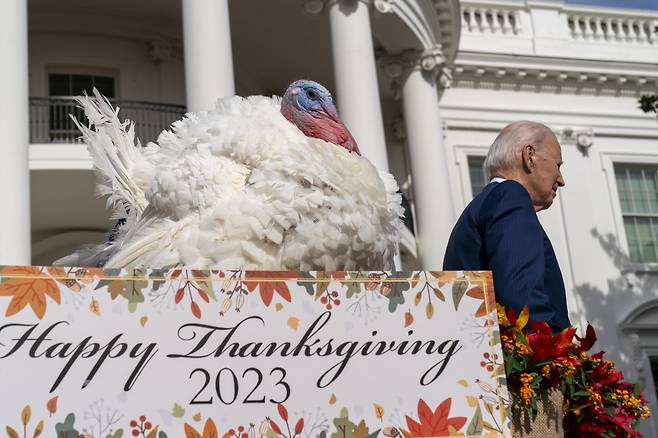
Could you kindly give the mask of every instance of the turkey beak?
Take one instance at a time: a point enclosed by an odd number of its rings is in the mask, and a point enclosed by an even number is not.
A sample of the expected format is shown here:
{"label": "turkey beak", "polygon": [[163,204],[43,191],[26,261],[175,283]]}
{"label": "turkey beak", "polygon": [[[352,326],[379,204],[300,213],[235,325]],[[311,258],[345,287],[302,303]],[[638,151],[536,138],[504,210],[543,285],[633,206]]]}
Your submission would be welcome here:
{"label": "turkey beak", "polygon": [[342,122],[339,117],[336,109],[334,105],[330,102],[321,99],[320,103],[324,112],[329,118],[338,123],[342,124]]}

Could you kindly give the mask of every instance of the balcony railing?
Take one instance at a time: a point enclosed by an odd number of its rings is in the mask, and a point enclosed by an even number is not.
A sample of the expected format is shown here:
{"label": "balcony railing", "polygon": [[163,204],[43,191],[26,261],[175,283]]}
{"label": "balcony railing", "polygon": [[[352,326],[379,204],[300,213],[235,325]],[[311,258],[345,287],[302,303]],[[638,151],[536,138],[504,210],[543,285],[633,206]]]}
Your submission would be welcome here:
{"label": "balcony railing", "polygon": [[644,45],[654,45],[658,42],[658,38],[655,33],[656,26],[658,26],[658,20],[654,17],[626,15],[628,16],[623,16],[608,14],[584,13],[576,11],[570,11],[567,17],[571,38],[578,40],[585,40]]}
{"label": "balcony railing", "polygon": [[502,7],[495,8],[476,6],[462,6],[462,28],[465,33],[484,34],[517,35],[521,34],[522,30],[520,20],[520,9],[509,9]]}
{"label": "balcony railing", "polygon": [[[551,30],[551,39],[563,32],[562,38],[569,40],[598,42],[608,46],[612,43],[626,47],[656,47],[658,43],[658,35],[656,31],[658,24],[658,13],[653,11],[637,11],[629,9],[598,7],[594,6],[562,5],[557,12],[559,19]],[[532,9],[520,3],[507,0],[461,0],[462,18],[462,30],[465,35],[520,37],[526,38],[536,36],[532,16]]]}
{"label": "balcony railing", "polygon": [[[79,120],[86,122],[83,111],[71,97],[50,97],[48,98],[30,98],[30,143],[81,143],[80,134],[69,115],[73,115]],[[120,120],[129,119],[135,123],[135,134],[144,143],[156,140],[161,131],[168,128],[176,120],[180,119],[185,112],[185,106],[117,99],[110,99],[113,105],[120,108],[119,114]]]}

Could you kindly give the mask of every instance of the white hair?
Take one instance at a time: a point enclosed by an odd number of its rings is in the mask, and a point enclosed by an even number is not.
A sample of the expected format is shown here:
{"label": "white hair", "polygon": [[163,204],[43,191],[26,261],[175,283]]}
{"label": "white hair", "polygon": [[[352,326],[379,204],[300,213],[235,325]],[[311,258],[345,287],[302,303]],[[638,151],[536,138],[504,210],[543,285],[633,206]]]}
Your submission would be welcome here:
{"label": "white hair", "polygon": [[488,177],[494,176],[498,172],[510,169],[514,167],[521,152],[524,146],[531,145],[537,150],[541,149],[544,143],[547,134],[554,135],[550,128],[541,123],[523,120],[511,123],[504,127],[492,144],[487,155],[483,165],[485,173]]}

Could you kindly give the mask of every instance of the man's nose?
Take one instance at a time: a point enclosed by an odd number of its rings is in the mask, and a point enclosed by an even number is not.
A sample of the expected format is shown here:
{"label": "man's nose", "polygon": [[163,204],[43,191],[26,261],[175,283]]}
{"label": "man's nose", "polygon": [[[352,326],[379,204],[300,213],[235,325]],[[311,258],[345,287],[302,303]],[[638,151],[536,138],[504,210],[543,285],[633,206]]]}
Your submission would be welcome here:
{"label": "man's nose", "polygon": [[558,175],[557,182],[559,187],[561,187],[565,186],[565,181],[561,173],[561,171]]}

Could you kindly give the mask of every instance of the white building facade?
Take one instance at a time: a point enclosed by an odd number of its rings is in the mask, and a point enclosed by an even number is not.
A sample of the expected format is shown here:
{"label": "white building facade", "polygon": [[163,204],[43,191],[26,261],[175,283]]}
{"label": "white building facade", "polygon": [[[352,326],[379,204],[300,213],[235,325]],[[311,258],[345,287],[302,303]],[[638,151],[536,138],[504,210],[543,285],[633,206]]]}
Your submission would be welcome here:
{"label": "white building facade", "polygon": [[641,113],[636,102],[639,95],[658,91],[658,12],[574,6],[555,0],[193,0],[120,0],[92,4],[82,0],[7,0],[0,18],[0,126],[5,137],[0,150],[0,181],[4,195],[0,226],[0,264],[47,264],[79,245],[104,239],[110,225],[103,201],[95,198],[91,162],[66,115],[76,111],[69,97],[94,86],[116,101],[125,117],[135,119],[137,135],[146,143],[186,111],[210,108],[218,97],[234,94],[282,94],[288,83],[303,77],[317,80],[332,90],[341,115],[364,153],[376,165],[393,173],[410,203],[413,217],[402,258],[406,268],[439,269],[448,235],[461,210],[485,182],[480,164],[497,132],[510,121],[525,119],[540,121],[555,130],[563,146],[565,186],[551,209],[539,215],[555,248],[565,278],[573,324],[581,326],[590,320],[600,334],[599,346],[616,359],[629,378],[639,380],[658,412],[654,379],[658,377],[658,123],[655,116]]}

